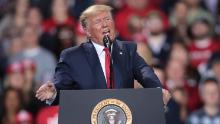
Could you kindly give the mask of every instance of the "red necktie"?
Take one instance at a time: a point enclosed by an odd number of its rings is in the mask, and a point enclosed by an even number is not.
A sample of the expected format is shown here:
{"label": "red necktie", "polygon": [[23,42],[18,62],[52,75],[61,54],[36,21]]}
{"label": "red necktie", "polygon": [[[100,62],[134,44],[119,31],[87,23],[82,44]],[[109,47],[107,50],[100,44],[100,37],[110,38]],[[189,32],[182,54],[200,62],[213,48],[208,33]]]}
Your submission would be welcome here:
{"label": "red necktie", "polygon": [[[105,68],[106,76],[107,88],[110,88],[110,54],[108,48],[104,48],[105,54]],[[111,81],[114,82],[114,81],[115,80]],[[113,77],[112,78],[113,80]],[[115,85],[111,84],[114,85],[112,87]]]}

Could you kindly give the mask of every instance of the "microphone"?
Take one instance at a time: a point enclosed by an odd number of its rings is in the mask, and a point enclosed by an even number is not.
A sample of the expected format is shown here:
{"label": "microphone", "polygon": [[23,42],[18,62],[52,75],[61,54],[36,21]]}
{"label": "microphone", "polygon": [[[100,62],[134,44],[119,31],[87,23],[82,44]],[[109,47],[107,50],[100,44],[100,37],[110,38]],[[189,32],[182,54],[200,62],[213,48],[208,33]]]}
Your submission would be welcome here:
{"label": "microphone", "polygon": [[111,42],[112,44],[110,37],[108,35],[104,35],[103,40],[104,46],[108,48],[108,49],[111,54]]}

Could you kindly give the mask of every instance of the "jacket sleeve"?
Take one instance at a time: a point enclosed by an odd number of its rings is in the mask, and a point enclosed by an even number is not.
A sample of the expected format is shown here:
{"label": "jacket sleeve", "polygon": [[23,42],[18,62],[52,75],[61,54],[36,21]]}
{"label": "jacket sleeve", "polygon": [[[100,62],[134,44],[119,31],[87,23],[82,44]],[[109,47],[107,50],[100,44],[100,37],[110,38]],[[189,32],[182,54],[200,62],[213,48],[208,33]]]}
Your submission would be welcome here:
{"label": "jacket sleeve", "polygon": [[52,105],[57,105],[59,102],[59,98],[60,90],[68,90],[75,89],[75,84],[76,84],[72,76],[71,75],[72,71],[73,72],[70,64],[71,64],[70,60],[71,56],[69,52],[70,51],[65,50],[61,52],[60,58],[55,70],[54,81],[57,93],[56,98],[53,102]]}
{"label": "jacket sleeve", "polygon": [[135,44],[133,44],[131,49],[133,49],[129,51],[133,53],[130,53],[131,56],[132,54],[133,71],[134,77],[137,81],[141,83],[144,88],[155,88],[162,87],[160,82],[158,78],[151,67],[146,63],[142,57],[140,57],[136,51],[137,49],[137,45]]}

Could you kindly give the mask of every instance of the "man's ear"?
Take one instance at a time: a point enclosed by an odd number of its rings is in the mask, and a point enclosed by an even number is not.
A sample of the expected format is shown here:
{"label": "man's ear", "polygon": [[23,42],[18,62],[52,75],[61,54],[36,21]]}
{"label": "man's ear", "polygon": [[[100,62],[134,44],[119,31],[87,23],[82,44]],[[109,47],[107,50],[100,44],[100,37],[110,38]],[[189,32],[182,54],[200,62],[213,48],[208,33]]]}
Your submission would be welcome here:
{"label": "man's ear", "polygon": [[90,32],[86,31],[86,33],[87,37],[91,37],[91,36]]}

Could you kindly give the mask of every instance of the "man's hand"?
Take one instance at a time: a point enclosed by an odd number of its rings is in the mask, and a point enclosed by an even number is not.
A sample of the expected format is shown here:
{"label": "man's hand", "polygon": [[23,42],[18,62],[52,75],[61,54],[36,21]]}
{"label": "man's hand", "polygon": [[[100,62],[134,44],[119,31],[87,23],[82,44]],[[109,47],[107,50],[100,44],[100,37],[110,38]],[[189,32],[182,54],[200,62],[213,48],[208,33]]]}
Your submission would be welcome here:
{"label": "man's hand", "polygon": [[55,94],[56,94],[56,90],[54,84],[48,81],[48,82],[44,84],[37,90],[36,95],[37,98],[42,101],[48,100],[52,99]]}
{"label": "man's hand", "polygon": [[163,96],[163,100],[165,107],[169,101],[171,97],[171,95],[168,90],[164,89],[162,89]]}

